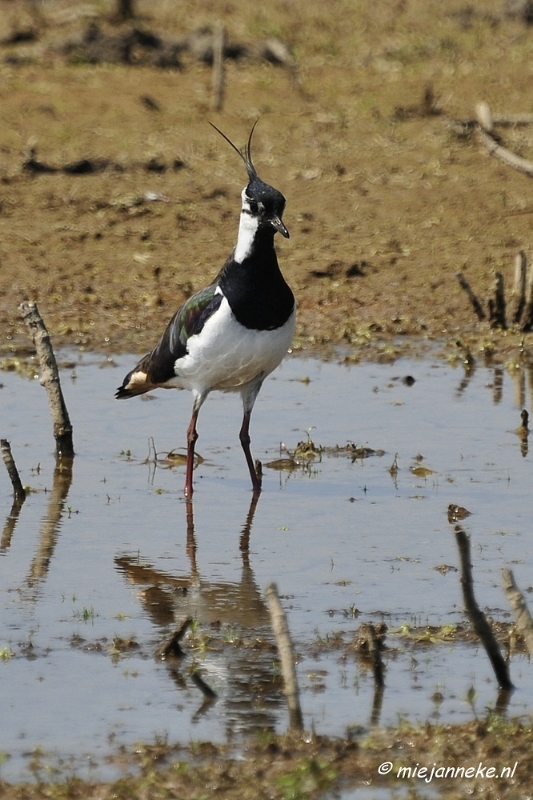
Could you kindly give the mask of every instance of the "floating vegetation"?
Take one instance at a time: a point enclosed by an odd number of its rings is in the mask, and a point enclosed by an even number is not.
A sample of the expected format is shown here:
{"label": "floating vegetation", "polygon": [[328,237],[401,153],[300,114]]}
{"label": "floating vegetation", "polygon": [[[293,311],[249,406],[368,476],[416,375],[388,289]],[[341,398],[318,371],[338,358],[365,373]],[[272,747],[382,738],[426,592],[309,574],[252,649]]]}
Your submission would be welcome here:
{"label": "floating vegetation", "polygon": [[[336,444],[332,446],[318,445],[312,439],[309,432],[307,432],[307,440],[299,441],[292,451],[284,444],[280,444],[280,458],[266,463],[265,466],[276,470],[292,472],[299,469],[308,470],[311,463],[316,461],[320,462],[323,456],[333,457],[346,456],[353,462],[375,456],[380,457],[384,455],[386,451],[379,449],[375,449],[349,441],[343,445]],[[286,456],[281,456],[282,452],[286,452]]]}

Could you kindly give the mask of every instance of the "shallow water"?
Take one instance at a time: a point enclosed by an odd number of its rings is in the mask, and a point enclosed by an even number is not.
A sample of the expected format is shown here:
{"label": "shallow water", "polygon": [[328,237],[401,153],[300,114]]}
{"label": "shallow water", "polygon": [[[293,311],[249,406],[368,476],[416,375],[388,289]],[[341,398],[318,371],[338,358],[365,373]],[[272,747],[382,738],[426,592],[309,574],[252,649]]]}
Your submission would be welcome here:
{"label": "shallow water", "polygon": [[[401,360],[392,365],[342,365],[292,357],[265,383],[252,418],[252,451],[265,465],[288,456],[279,443],[291,449],[308,438],[329,449],[352,442],[385,453],[362,459],[329,450],[294,472],[264,467],[264,490],[254,510],[245,462],[237,439],[241,415],[238,396],[212,394],[200,413],[198,451],[205,460],[196,468],[194,505],[182,499],[184,468],[155,461],[149,442],[152,437],[159,456],[183,445],[190,412],[190,396],[182,392],[161,392],[146,400],[115,402],[112,394],[135,359],[69,353],[61,356],[77,363],[62,370],[63,386],[74,429],[76,455],[72,474],[54,475],[53,440],[45,392],[39,383],[9,372],[0,374],[1,436],[9,439],[23,482],[34,489],[15,518],[11,514],[11,488],[6,472],[0,470],[0,495],[5,523],[0,548],[0,674],[2,685],[0,752],[9,756],[0,767],[0,777],[14,782],[45,766],[103,780],[118,776],[121,766],[106,760],[109,753],[158,736],[185,743],[194,740],[235,741],[259,729],[286,730],[287,718],[262,590],[273,579],[278,584],[299,658],[298,669],[305,726],[330,735],[358,734],[372,724],[396,724],[399,718],[463,722],[497,703],[497,685],[480,645],[437,643],[412,649],[404,637],[389,631],[384,694],[375,696],[372,675],[348,649],[330,646],[340,631],[348,644],[362,622],[384,620],[390,627],[463,623],[456,540],[446,512],[451,502],[473,512],[462,524],[471,537],[477,602],[499,621],[511,619],[501,588],[500,568],[511,565],[521,590],[531,590],[530,503],[532,457],[515,431],[522,406],[531,407],[524,376],[482,367],[472,372],[427,360]],[[182,643],[187,658],[170,665],[153,658],[156,647],[190,614],[209,640],[203,649],[187,636]],[[510,674],[516,686],[505,713],[533,711],[532,668],[524,656],[513,657]],[[218,696],[208,703],[189,670],[193,661],[201,678]],[[410,468],[421,465],[433,471],[416,477]],[[388,471],[397,453],[398,473]]]}

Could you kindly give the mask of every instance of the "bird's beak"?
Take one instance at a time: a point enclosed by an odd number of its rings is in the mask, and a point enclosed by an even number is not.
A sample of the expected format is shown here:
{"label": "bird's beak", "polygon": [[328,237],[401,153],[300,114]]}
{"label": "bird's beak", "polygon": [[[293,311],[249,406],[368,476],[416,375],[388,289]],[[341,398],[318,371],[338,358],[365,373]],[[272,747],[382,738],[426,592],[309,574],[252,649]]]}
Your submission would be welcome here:
{"label": "bird's beak", "polygon": [[282,234],[285,238],[289,238],[290,236],[289,232],[285,225],[282,221],[278,216],[274,216],[269,219],[270,224],[274,227],[276,231]]}

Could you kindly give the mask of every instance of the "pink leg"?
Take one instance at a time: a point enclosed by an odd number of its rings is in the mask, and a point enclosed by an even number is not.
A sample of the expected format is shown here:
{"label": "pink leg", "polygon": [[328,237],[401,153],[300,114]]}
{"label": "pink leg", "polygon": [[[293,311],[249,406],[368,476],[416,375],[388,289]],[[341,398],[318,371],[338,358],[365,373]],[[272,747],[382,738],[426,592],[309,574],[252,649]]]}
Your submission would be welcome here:
{"label": "pink leg", "polygon": [[189,426],[187,430],[187,452],[186,477],[184,493],[187,498],[192,498],[193,492],[193,475],[195,448],[195,444],[198,438],[198,434],[196,429],[196,425],[199,409],[194,409]]}
{"label": "pink leg", "polygon": [[250,449],[250,442],[249,429],[251,414],[251,410],[244,413],[243,421],[239,436],[249,470],[254,493],[259,493],[261,490],[261,478],[256,469],[253,460]]}

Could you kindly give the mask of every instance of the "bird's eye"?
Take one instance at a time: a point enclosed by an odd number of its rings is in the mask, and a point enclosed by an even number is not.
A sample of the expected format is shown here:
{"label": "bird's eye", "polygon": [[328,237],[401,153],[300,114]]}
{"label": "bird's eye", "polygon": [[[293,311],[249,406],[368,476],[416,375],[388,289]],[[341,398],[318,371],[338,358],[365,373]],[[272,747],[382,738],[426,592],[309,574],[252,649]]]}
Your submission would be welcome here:
{"label": "bird's eye", "polygon": [[258,213],[259,209],[258,203],[252,200],[248,200],[250,213],[254,214],[254,215]]}

